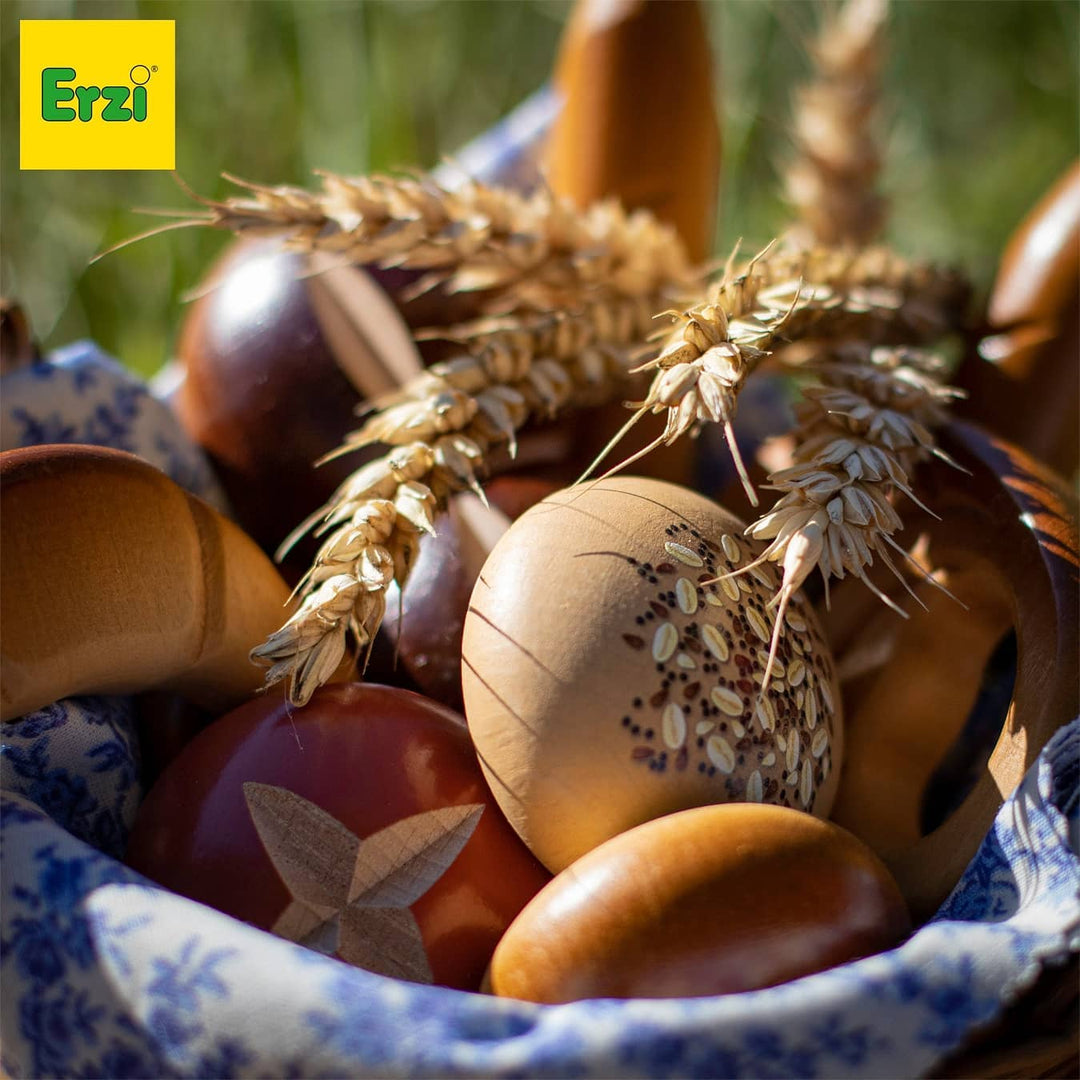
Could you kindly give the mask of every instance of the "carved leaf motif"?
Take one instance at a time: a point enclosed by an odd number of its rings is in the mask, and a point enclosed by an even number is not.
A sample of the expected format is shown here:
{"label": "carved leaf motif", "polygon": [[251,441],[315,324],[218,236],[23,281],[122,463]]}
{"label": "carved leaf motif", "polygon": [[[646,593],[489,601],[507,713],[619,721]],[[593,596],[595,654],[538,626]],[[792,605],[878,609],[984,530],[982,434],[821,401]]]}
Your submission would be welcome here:
{"label": "carved leaf motif", "polygon": [[365,907],[408,907],[427,891],[452,863],[472,834],[483,810],[483,804],[466,804],[433,810],[403,819],[369,837],[362,843],[348,895],[350,903]]}
{"label": "carved leaf motif", "polygon": [[337,956],[348,963],[382,975],[430,984],[433,977],[418,926],[409,908],[349,907],[341,915]]}
{"label": "carved leaf motif", "polygon": [[409,907],[441,877],[470,838],[483,811],[482,803],[447,807],[407,817],[361,841],[332,816],[304,798],[281,787],[250,782],[243,785],[245,799],[262,844],[293,898],[273,927],[273,933],[379,974],[431,983],[432,975],[418,925]]}
{"label": "carved leaf motif", "polygon": [[249,812],[262,843],[276,869],[295,899],[314,907],[342,908],[348,901],[348,888],[360,843],[359,839],[331,815],[297,794],[280,787],[246,781],[243,789]]}

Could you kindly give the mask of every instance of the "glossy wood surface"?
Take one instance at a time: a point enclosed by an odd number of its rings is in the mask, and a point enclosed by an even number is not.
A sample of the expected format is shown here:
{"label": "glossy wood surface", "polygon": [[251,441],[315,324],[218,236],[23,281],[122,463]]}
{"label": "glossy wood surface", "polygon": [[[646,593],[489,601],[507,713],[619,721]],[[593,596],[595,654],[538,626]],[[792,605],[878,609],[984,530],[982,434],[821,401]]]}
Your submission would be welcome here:
{"label": "glossy wood surface", "polygon": [[264,850],[247,808],[242,785],[250,781],[283,787],[320,807],[361,839],[419,812],[477,802],[486,806],[468,843],[441,877],[411,907],[421,930],[436,983],[476,990],[497,941],[516,914],[550,877],[526,850],[500,814],[481,775],[461,717],[417,694],[386,687],[356,683],[322,688],[302,710],[271,699],[254,700],[208,727],[174,759],[142,804],[126,857],[131,866],[168,888],[264,928],[272,927],[289,901],[289,893]]}
{"label": "glossy wood surface", "polygon": [[[922,533],[926,565],[962,580],[970,611],[949,611],[942,600],[940,618],[913,619],[910,627],[892,615],[892,632],[877,643],[877,658],[845,689],[848,747],[834,818],[857,833],[868,821],[867,838],[877,844],[897,878],[917,921],[929,916],[951,891],[992,823],[997,812],[1054,732],[1078,714],[1078,541],[1075,503],[1063,482],[1027,453],[971,424],[955,421],[942,436],[942,447],[971,472],[968,476],[937,461],[916,476],[920,496],[942,519],[932,522],[924,512],[911,507],[902,539],[910,545]],[[922,740],[919,732],[928,719],[918,711],[933,708],[954,733],[964,721],[963,691],[941,701],[921,700],[925,657],[935,686],[950,676],[960,685],[969,642],[984,650],[1011,625],[1018,638],[1017,674],[1011,704],[985,770],[972,791],[942,825],[923,838],[911,833],[912,811],[923,795],[919,783],[940,760],[941,739]],[[854,649],[866,646],[865,635],[880,602],[855,595],[860,586],[854,582],[826,624],[842,673]],[[907,755],[881,749],[895,746],[909,732]]]}

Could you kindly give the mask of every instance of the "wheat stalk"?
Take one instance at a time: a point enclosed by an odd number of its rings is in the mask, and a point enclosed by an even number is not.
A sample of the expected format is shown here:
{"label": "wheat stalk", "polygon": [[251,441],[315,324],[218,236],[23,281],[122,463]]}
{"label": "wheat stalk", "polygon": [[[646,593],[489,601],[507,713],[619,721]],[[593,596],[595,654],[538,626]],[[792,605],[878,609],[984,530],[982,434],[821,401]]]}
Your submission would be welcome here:
{"label": "wheat stalk", "polygon": [[[580,213],[545,191],[528,197],[472,183],[449,192],[425,178],[348,178],[324,174],[322,191],[243,184],[246,194],[222,201],[200,200],[206,209],[184,223],[278,236],[291,248],[338,253],[343,260],[425,270],[419,288],[477,292],[480,316],[467,324],[417,333],[455,342],[459,352],[375,405],[373,414],[332,456],[378,442],[392,449],[361,469],[287,539],[283,551],[311,527],[325,539],[301,586],[297,613],[251,656],[268,667],[267,681],[287,680],[290,699],[301,705],[343,660],[349,634],[369,649],[385,611],[385,592],[392,580],[404,587],[419,543],[454,490],[479,488],[491,450],[503,444],[514,454],[516,434],[528,420],[617,395],[632,374],[654,372],[651,386],[619,436],[648,412],[667,412],[664,429],[651,445],[672,441],[708,422],[722,423],[750,496],[757,503],[730,434],[738,393],[763,358],[789,341],[894,343],[931,340],[952,327],[965,292],[955,275],[900,259],[884,249],[842,250],[819,244],[804,250],[791,241],[777,242],[736,272],[734,255],[707,302],[671,312],[670,303],[701,287],[675,235],[645,212],[627,214],[609,202]],[[846,567],[823,530],[821,548],[808,547],[796,571],[786,572],[784,588],[811,558],[831,574]],[[664,309],[678,324],[674,334],[650,334],[654,312]],[[878,520],[886,535],[895,528],[888,508],[878,507]],[[806,488],[794,477],[773,478],[797,495]],[[906,474],[894,463],[890,480],[906,486]],[[784,547],[784,562],[813,531]]]}
{"label": "wheat stalk", "polygon": [[667,412],[664,430],[654,444],[669,443],[709,422],[721,424],[752,506],[758,502],[738,452],[732,429],[738,394],[760,362],[774,349],[793,339],[858,340],[875,343],[931,340],[958,326],[967,295],[966,286],[955,273],[922,264],[911,264],[883,248],[852,250],[816,246],[805,251],[787,242],[758,254],[737,274],[729,266],[709,301],[684,312],[670,312],[679,325],[657,356],[636,370],[656,370],[652,385],[637,414]]}
{"label": "wheat stalk", "polygon": [[815,67],[811,81],[797,92],[793,109],[792,132],[797,154],[784,171],[788,200],[795,209],[809,240],[829,244],[865,245],[877,238],[886,218],[886,203],[875,188],[880,168],[880,156],[871,126],[880,96],[880,70],[888,8],[888,0],[850,0],[827,18],[816,40],[808,46]]}
{"label": "wheat stalk", "polygon": [[301,588],[304,594],[299,610],[268,642],[252,651],[254,660],[269,665],[268,680],[288,679],[290,699],[301,705],[342,659],[349,633],[369,647],[385,610],[385,590],[391,580],[404,586],[421,533],[433,531],[435,517],[453,491],[468,487],[480,492],[478,477],[493,446],[512,442],[527,419],[581,404],[587,396],[611,396],[631,371],[659,368],[648,397],[631,419],[656,406],[670,410],[662,439],[676,438],[686,430],[686,400],[693,402],[692,423],[714,418],[711,387],[728,395],[724,416],[729,424],[737,393],[749,372],[782,331],[787,336],[856,328],[877,339],[938,332],[947,322],[954,289],[951,278],[876,251],[855,255],[818,249],[795,254],[781,247],[760,254],[741,274],[725,274],[711,303],[683,313],[681,333],[658,357],[632,369],[649,324],[647,299],[595,286],[575,310],[533,310],[482,319],[437,333],[459,343],[461,354],[433,367],[383,402],[336,454],[377,442],[399,447],[361,470],[287,540],[285,547],[314,525],[327,538]]}
{"label": "wheat stalk", "polygon": [[369,650],[385,611],[385,591],[392,580],[404,587],[422,532],[433,533],[435,517],[454,491],[471,488],[484,497],[478,481],[493,446],[508,444],[513,453],[515,434],[530,417],[555,414],[564,405],[594,397],[609,398],[624,385],[632,358],[640,349],[642,313],[636,302],[596,296],[581,312],[529,313],[504,326],[485,319],[449,332],[464,350],[459,356],[431,367],[403,390],[389,398],[335,455],[378,441],[396,448],[354,473],[319,511],[297,528],[283,544],[280,555],[313,526],[325,540],[299,589],[304,597],[292,619],[250,655],[268,668],[267,683],[287,679],[290,699],[301,706],[341,663],[349,634]]}
{"label": "wheat stalk", "polygon": [[932,455],[960,467],[937,446],[931,430],[946,421],[948,404],[963,392],[939,382],[943,366],[937,355],[923,349],[847,343],[807,366],[824,384],[807,388],[795,412],[800,422],[793,465],[770,475],[768,487],[783,493],[771,510],[747,528],[746,535],[771,542],[754,562],[734,573],[743,573],[768,560],[782,564],[782,584],[771,604],[778,608],[764,679],[767,685],[789,601],[816,567],[825,579],[827,600],[830,576],[842,579],[849,571],[903,617],[906,613],[866,575],[877,557],[921,604],[891,557],[896,553],[910,561],[907,552],[892,537],[903,526],[892,500],[898,490],[931,514],[912,491],[909,476],[918,462]]}
{"label": "wheat stalk", "polygon": [[[189,226],[217,228],[239,234],[280,237],[290,249],[337,254],[345,262],[428,270],[415,292],[441,285],[449,292],[507,293],[527,283],[549,308],[598,285],[636,298],[697,290],[700,282],[675,231],[645,211],[625,212],[617,201],[603,201],[582,212],[544,188],[528,196],[470,180],[450,191],[427,176],[352,178],[320,172],[322,190],[312,191],[290,185],[268,186],[226,177],[246,193],[222,200],[209,200],[185,189],[205,210],[189,214],[169,213],[177,219],[168,228]],[[514,292],[491,299],[495,307],[506,311],[521,306],[522,298]]]}

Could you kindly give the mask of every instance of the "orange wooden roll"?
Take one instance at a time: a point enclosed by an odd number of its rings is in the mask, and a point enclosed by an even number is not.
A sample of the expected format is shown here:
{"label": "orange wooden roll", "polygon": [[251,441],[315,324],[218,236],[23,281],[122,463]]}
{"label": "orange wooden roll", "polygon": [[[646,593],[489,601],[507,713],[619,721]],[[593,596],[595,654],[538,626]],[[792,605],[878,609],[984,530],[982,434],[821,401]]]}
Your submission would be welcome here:
{"label": "orange wooden roll", "polygon": [[[579,0],[564,33],[554,79],[565,101],[553,125],[542,159],[550,189],[582,208],[601,199],[616,198],[628,209],[646,208],[677,231],[692,260],[701,261],[711,252],[720,165],[720,138],[715,109],[711,59],[704,12],[697,0]],[[598,409],[575,429],[573,460],[583,466],[592,461],[627,420],[627,411],[615,403]],[[653,451],[635,467],[642,474],[684,484],[692,483],[695,456],[693,443],[685,439]],[[611,461],[628,457],[657,437],[661,424],[641,423],[622,440]],[[627,393],[630,398],[644,396],[645,382]]]}
{"label": "orange wooden roll", "polygon": [[889,948],[902,938],[910,926],[902,898],[882,863],[847,831],[795,810],[775,806],[731,804],[690,809],[645,823],[594,848],[543,888],[516,918],[495,950],[488,977],[495,994],[545,1003],[559,1003],[594,997],[679,997],[741,992],[774,985]]}
{"label": "orange wooden roll", "polygon": [[567,100],[552,129],[545,156],[551,188],[583,207],[599,199],[617,197],[629,208],[645,207],[676,228],[694,260],[704,260],[711,248],[720,161],[720,138],[714,107],[710,52],[704,15],[696,0],[579,0],[563,40],[554,81]]}
{"label": "orange wooden roll", "polygon": [[278,627],[287,614],[288,587],[270,561],[239,528],[134,455],[97,447],[66,445],[13,450],[0,455],[0,519],[2,523],[0,619],[0,718],[8,720],[71,694],[134,692],[156,687],[175,690],[206,709],[221,710],[243,701],[262,684],[262,671],[249,662],[248,651]]}

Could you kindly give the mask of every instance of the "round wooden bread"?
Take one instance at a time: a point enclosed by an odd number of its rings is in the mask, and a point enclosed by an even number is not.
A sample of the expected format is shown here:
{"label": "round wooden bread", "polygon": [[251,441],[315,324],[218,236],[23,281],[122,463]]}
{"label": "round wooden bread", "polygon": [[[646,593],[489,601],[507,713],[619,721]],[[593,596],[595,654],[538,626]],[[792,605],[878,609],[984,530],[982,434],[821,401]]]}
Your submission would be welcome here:
{"label": "round wooden bread", "polygon": [[463,638],[463,690],[466,714],[478,756],[503,811],[539,859],[555,872],[615,834],[660,815],[693,806],[730,801],[764,801],[827,816],[834,795],[842,747],[840,704],[832,662],[811,608],[798,596],[788,608],[769,685],[761,685],[776,614],[769,604],[779,585],[778,571],[768,564],[736,577],[711,580],[748,564],[757,555],[737,518],[693,491],[660,481],[622,477],[556,492],[524,514],[496,544],[475,586]]}

